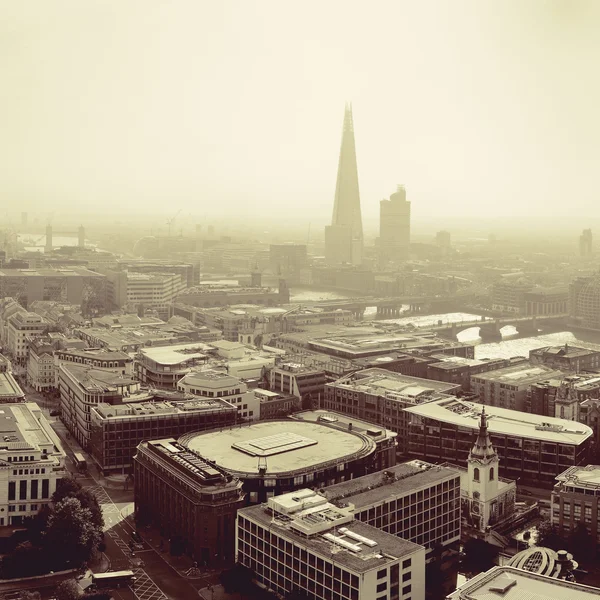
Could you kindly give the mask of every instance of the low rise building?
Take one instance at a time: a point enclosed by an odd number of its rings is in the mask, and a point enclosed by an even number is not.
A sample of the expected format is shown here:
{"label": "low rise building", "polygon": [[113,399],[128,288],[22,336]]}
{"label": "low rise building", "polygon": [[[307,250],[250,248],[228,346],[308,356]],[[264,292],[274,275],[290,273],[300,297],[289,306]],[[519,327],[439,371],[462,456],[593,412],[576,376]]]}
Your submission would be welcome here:
{"label": "low rise building", "polygon": [[21,403],[17,405],[3,406],[0,412],[0,424],[3,438],[0,442],[0,459],[2,466],[0,470],[0,526],[15,526],[24,524],[25,520],[33,516],[50,503],[52,494],[56,491],[57,481],[66,476],[65,461],[65,453],[58,438],[36,403]]}
{"label": "low rise building", "polygon": [[324,488],[322,493],[329,501],[338,506],[353,506],[355,518],[372,526],[425,547],[428,561],[432,558],[431,551],[439,545],[446,549],[457,549],[461,533],[460,472],[448,466],[439,466],[415,460],[390,467],[382,471]]}
{"label": "low rise building", "polygon": [[524,299],[525,307],[524,316],[543,316],[556,315],[565,316],[568,314],[569,290],[567,287],[558,286],[550,287],[537,287],[524,293]]}
{"label": "low rise building", "polygon": [[600,351],[573,346],[566,344],[563,346],[552,346],[541,348],[537,348],[530,351],[529,355],[529,359],[532,364],[542,364],[549,367],[563,371],[578,373],[582,371],[597,371],[600,367]]}
{"label": "low rise building", "polygon": [[381,369],[367,369],[349,375],[325,386],[325,400],[323,405],[325,409],[350,415],[380,425],[398,433],[398,453],[405,454],[408,450],[408,426],[409,418],[404,409],[409,406],[430,402],[436,399],[447,397],[451,393],[461,392],[461,384],[452,384],[412,377]]}
{"label": "low rise building", "polygon": [[245,504],[241,482],[176,442],[172,437],[153,441],[143,441],[138,446],[134,461],[134,467],[136,522],[140,524],[152,524],[160,529],[164,538],[177,541],[198,564],[212,568],[225,566],[233,562],[235,546],[236,511]]}
{"label": "low rise building", "polygon": [[17,373],[26,373],[27,363],[29,352],[29,343],[28,339],[42,334],[48,329],[48,325],[43,318],[36,314],[25,311],[19,311],[8,318],[7,325],[7,334],[6,349],[13,359],[13,367]]}
{"label": "low rise building", "polygon": [[262,389],[255,389],[254,394],[259,402],[259,413],[262,420],[274,418],[280,418],[288,415],[300,409],[300,402],[297,397],[290,395],[285,395],[278,392]]}
{"label": "low rise building", "polygon": [[591,399],[591,398],[581,402],[579,406],[579,421],[592,429],[593,433],[593,437],[595,444],[600,444],[600,398]]}
{"label": "low rise building", "polygon": [[282,362],[272,367],[269,373],[270,390],[292,395],[299,399],[301,405],[306,406],[319,405],[323,399],[326,380],[325,371],[305,366],[301,364],[293,362]]}
{"label": "low rise building", "polygon": [[482,403],[491,406],[521,411],[525,410],[529,388],[534,384],[551,379],[561,378],[565,375],[561,372],[542,365],[531,365],[527,362],[471,376],[471,391],[479,397]]}
{"label": "low rise building", "polygon": [[515,567],[503,566],[493,568],[470,579],[454,592],[448,596],[446,600],[479,600],[483,598],[496,598],[504,600],[530,600],[537,598],[548,600],[596,600],[600,594],[600,589],[580,584],[570,581],[561,580],[551,577],[529,572]]}
{"label": "low rise building", "polygon": [[48,392],[54,389],[56,384],[56,372],[54,358],[54,346],[51,340],[47,337],[40,337],[36,338],[29,338],[29,353],[27,363],[27,383],[39,392]]}
{"label": "low rise building", "polygon": [[259,582],[278,593],[287,596],[298,589],[314,600],[406,599],[425,600],[425,551],[423,547],[356,520],[351,509],[338,507],[328,502],[326,498],[307,488],[296,492],[270,498],[267,504],[241,509],[238,514],[236,533],[236,554],[238,562],[254,571]]}
{"label": "low rise building", "polygon": [[[512,479],[526,479],[532,485],[549,487],[553,485],[556,474],[572,466],[587,464],[593,432],[588,426],[576,422],[547,417],[486,405],[490,438],[500,460],[499,470],[502,476]],[[437,462],[466,463],[478,428],[482,405],[457,398],[445,398],[405,408],[410,420],[408,429],[409,453],[416,458]]]}
{"label": "low rise building", "polygon": [[600,547],[600,465],[587,465],[570,467],[556,477],[556,483],[552,491],[551,506],[551,520],[560,535],[567,538],[580,523],[584,523],[587,530],[596,544]]}
{"label": "low rise building", "polygon": [[101,472],[108,473],[130,471],[136,447],[144,440],[159,437],[177,437],[186,433],[229,427],[235,424],[237,419],[237,411],[232,405],[221,399],[203,399],[180,395],[180,399],[159,401],[152,397],[145,401],[133,403],[113,404],[101,403],[90,410],[90,422],[89,449]]}
{"label": "low rise building", "polygon": [[258,420],[260,415],[260,398],[256,396],[253,390],[249,390],[247,384],[239,379],[224,372],[211,369],[192,371],[177,382],[177,389],[182,392],[192,394],[196,396],[210,398],[219,398],[228,402],[236,407],[239,420]]}
{"label": "low rise building", "polygon": [[5,371],[7,372],[0,372],[0,404],[22,402],[25,400],[25,394],[13,376],[11,372]]}

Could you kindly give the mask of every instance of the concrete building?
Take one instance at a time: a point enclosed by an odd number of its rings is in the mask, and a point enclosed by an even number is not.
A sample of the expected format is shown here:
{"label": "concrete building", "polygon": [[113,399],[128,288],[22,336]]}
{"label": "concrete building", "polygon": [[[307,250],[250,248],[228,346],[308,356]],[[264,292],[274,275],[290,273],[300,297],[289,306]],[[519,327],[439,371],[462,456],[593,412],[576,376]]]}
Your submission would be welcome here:
{"label": "concrete building", "polygon": [[525,409],[527,397],[531,385],[551,379],[563,378],[564,373],[541,365],[531,365],[527,362],[507,367],[471,376],[471,391],[479,396],[481,402],[486,405],[522,411]]}
{"label": "concrete building", "polygon": [[551,379],[531,386],[527,398],[526,409],[532,413],[571,420],[580,421],[580,407],[582,402],[587,399],[598,398],[600,391],[600,375],[583,375],[570,375],[555,379]]}
{"label": "concrete building", "polygon": [[337,507],[312,490],[302,489],[296,492],[270,498],[267,504],[241,509],[238,514],[236,536],[236,554],[238,562],[254,571],[260,583],[286,597],[296,590],[301,590],[312,600],[381,600],[398,599],[425,600],[425,551],[423,547],[356,520],[351,509]]}
{"label": "concrete building", "polygon": [[292,395],[282,394],[278,392],[258,388],[253,390],[255,397],[259,402],[259,418],[262,420],[283,417],[300,410],[301,406],[298,398]]}
{"label": "concrete building", "polygon": [[177,384],[177,390],[201,397],[212,398],[220,398],[236,407],[238,420],[258,420],[260,416],[260,398],[256,396],[253,390],[249,390],[247,384],[239,379],[224,372],[211,369],[193,371],[185,375]]}
{"label": "concrete building", "polygon": [[499,281],[495,282],[492,287],[492,310],[507,314],[524,315],[526,308],[525,294],[534,288],[534,284],[525,278],[522,273],[512,273],[502,277]]}
{"label": "concrete building", "polygon": [[524,313],[525,316],[567,315],[569,311],[569,291],[567,287],[560,286],[550,287],[539,287],[539,286],[525,292],[524,297],[525,308]]}
{"label": "concrete building", "polygon": [[381,369],[368,369],[351,374],[325,386],[325,396],[323,407],[327,410],[343,413],[380,425],[398,433],[398,453],[405,454],[408,450],[408,431],[409,417],[404,408],[432,401],[460,391],[460,385],[415,378]]}
{"label": "concrete building", "polygon": [[384,461],[389,459],[389,448],[379,446],[369,434],[350,430],[343,431],[324,422],[307,422],[290,419],[280,419],[260,422],[221,431],[185,435],[178,441],[184,446],[200,454],[244,482],[244,487],[250,504],[261,502],[272,496],[293,491],[308,486],[318,488],[366,474],[375,469],[381,453]]}
{"label": "concrete building", "polygon": [[55,389],[56,383],[56,369],[54,359],[54,346],[49,338],[40,337],[38,338],[29,339],[29,352],[27,362],[27,383],[39,392],[47,392]]}
{"label": "concrete building", "polygon": [[209,354],[213,351],[211,347],[203,343],[189,343],[142,348],[137,352],[134,368],[137,378],[143,383],[153,387],[167,389],[176,389],[179,381],[195,367],[208,364]]}
{"label": "concrete building", "polygon": [[305,244],[290,243],[284,244],[271,244],[269,251],[269,262],[271,271],[276,274],[292,280],[299,278],[301,270],[308,266],[307,247]]}
{"label": "concrete building", "polygon": [[441,354],[432,354],[428,359],[436,359],[435,362],[429,362],[426,365],[426,373],[425,377],[430,380],[441,381],[460,385],[463,391],[467,392],[471,391],[471,376],[494,370],[508,366],[509,359],[487,359],[479,360]]}
{"label": "concrete building", "polygon": [[120,404],[126,399],[132,400],[149,400],[152,396],[141,388],[140,381],[122,373],[120,367],[105,369],[92,368],[85,365],[62,363],[59,367],[59,384],[61,415],[61,419],[79,444],[85,449],[89,447],[91,432],[91,410],[101,403]]}
{"label": "concrete building", "polygon": [[599,547],[600,545],[600,466],[596,465],[570,467],[556,477],[556,483],[552,491],[551,506],[551,523],[556,526],[558,533],[566,538],[580,523],[584,523],[588,532]]}
{"label": "concrete building", "polygon": [[[579,423],[486,405],[490,438],[500,461],[500,474],[511,479],[525,479],[532,485],[547,487],[553,485],[556,474],[572,466],[587,464],[593,432],[588,426]],[[406,408],[410,421],[408,431],[410,456],[434,462],[450,462],[454,464],[466,464],[476,435],[479,429],[480,404],[456,398],[446,398],[416,405]]]}
{"label": "concrete building", "polygon": [[138,446],[134,461],[135,501],[136,521],[141,524],[151,524],[160,529],[165,539],[176,540],[185,548],[185,552],[201,565],[213,568],[231,564],[234,558],[235,546],[234,542],[237,510],[244,505],[244,495],[241,482],[180,445],[172,438],[151,441],[143,441]]}
{"label": "concrete building", "polygon": [[380,232],[379,241],[380,263],[394,262],[396,263],[406,261],[409,257],[410,235],[411,203],[406,200],[406,191],[403,185],[398,185],[396,192],[390,196],[390,200],[381,200],[380,205]]}
{"label": "concrete building", "polygon": [[104,474],[130,472],[136,447],[144,440],[160,437],[177,437],[186,433],[209,430],[221,427],[229,427],[236,423],[237,416],[235,407],[220,398],[211,399],[194,397],[178,394],[178,399],[160,401],[155,397],[148,397],[145,401],[117,404],[100,403],[90,410],[90,424],[89,449],[95,462]]}
{"label": "concrete building", "polygon": [[600,275],[595,275],[591,277],[579,277],[572,282],[569,289],[570,293],[570,299],[569,303],[570,311],[570,315],[574,323],[578,326],[587,329],[600,330]]}
{"label": "concrete building", "polygon": [[569,371],[577,373],[581,371],[596,371],[600,369],[600,351],[573,346],[566,344],[563,346],[551,346],[530,350],[529,357],[529,361],[533,364],[542,364],[549,367],[563,371]]}
{"label": "concrete building", "polygon": [[352,107],[347,104],[345,112],[342,139],[339,158],[334,204],[331,226],[325,228],[325,252],[327,264],[344,264],[358,265],[362,263],[363,232],[355,144]]}
{"label": "concrete building", "polygon": [[3,442],[0,442],[0,458],[4,468],[0,470],[0,526],[15,526],[22,525],[25,519],[33,516],[50,503],[51,496],[55,491],[58,480],[66,476],[65,461],[65,453],[58,438],[36,403],[23,403],[16,405],[4,405],[0,414],[0,424],[3,434]]}
{"label": "concrete building", "polygon": [[102,275],[81,267],[74,267],[67,269],[0,269],[0,297],[11,297],[17,300],[22,306],[26,307],[32,302],[38,300],[52,300],[79,305],[84,314],[96,314],[106,309],[106,278]]}
{"label": "concrete building", "polygon": [[448,596],[446,600],[479,600],[483,598],[490,598],[506,600],[530,600],[537,598],[548,600],[596,600],[600,593],[600,589],[529,572],[518,568],[507,566],[493,568],[470,579],[457,590]]}
{"label": "concrete building", "polygon": [[218,307],[241,304],[247,304],[267,306],[271,307],[289,303],[289,289],[284,279],[280,279],[278,289],[262,287],[234,286],[226,286],[215,283],[208,283],[187,289],[177,297],[177,302],[182,304],[205,308]]}
{"label": "concrete building", "polygon": [[592,429],[593,433],[593,437],[595,444],[600,444],[600,398],[592,399],[591,398],[581,402],[579,405],[579,421]]}
{"label": "concrete building", "polygon": [[355,519],[391,534],[424,546],[427,552],[426,559],[431,560],[431,550],[440,544],[445,550],[457,549],[461,534],[460,485],[460,472],[450,467],[438,466],[417,460],[396,465],[385,470],[324,488],[322,493],[330,502],[338,506],[353,506]]}
{"label": "concrete building", "polygon": [[318,408],[324,397],[324,392],[326,381],[326,377],[324,371],[292,362],[281,362],[270,369],[269,374],[270,389],[274,391],[292,395],[299,399],[302,406],[309,407],[316,405]]}

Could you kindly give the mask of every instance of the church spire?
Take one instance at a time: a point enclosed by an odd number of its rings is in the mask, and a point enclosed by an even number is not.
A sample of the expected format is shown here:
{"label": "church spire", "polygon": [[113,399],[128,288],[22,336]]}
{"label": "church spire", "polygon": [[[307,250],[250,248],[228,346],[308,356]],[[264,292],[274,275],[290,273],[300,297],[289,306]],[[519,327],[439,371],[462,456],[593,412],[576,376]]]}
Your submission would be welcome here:
{"label": "church spire", "polygon": [[487,425],[487,416],[485,412],[485,407],[483,407],[480,417],[480,426],[478,436],[470,453],[469,460],[486,461],[493,459],[496,459],[496,454],[492,444]]}

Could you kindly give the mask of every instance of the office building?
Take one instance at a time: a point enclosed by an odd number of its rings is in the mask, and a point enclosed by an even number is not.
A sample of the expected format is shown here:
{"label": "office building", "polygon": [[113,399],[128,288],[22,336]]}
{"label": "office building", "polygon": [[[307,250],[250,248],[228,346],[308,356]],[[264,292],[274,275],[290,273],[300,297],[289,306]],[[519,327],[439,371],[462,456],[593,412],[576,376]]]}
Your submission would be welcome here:
{"label": "office building", "polygon": [[396,464],[397,434],[390,430],[376,426],[371,423],[341,413],[323,410],[305,410],[289,415],[291,419],[301,421],[322,423],[342,431],[353,431],[363,435],[368,435],[376,444],[375,458],[371,466],[371,470],[380,471]]}
{"label": "office building", "polygon": [[347,263],[353,265],[362,264],[363,237],[362,220],[360,201],[352,109],[350,105],[346,105],[341,146],[338,167],[333,213],[331,226],[325,228],[325,251],[327,263],[331,265]]}
{"label": "office building", "polygon": [[285,244],[271,244],[269,251],[269,264],[271,270],[274,274],[288,278],[295,279],[299,278],[300,272],[308,266],[307,248],[306,244],[287,243]]}
{"label": "office building", "polygon": [[352,416],[380,425],[398,433],[398,453],[405,454],[408,450],[408,429],[409,417],[404,408],[446,397],[452,393],[458,393],[461,389],[460,385],[446,383],[411,377],[381,369],[367,369],[347,375],[325,386],[325,397],[323,408]]}
{"label": "office building", "polygon": [[561,378],[565,375],[561,372],[542,365],[531,365],[527,363],[521,363],[499,369],[471,376],[471,391],[479,396],[480,401],[486,405],[522,411],[525,409],[529,388],[534,384],[548,380]]}
{"label": "office building", "polygon": [[556,477],[556,483],[552,491],[551,506],[551,522],[557,529],[559,534],[566,538],[580,523],[584,523],[596,545],[600,545],[600,466],[596,465],[570,467]]}
{"label": "office building", "polygon": [[509,566],[493,567],[493,568],[470,579],[457,590],[448,596],[445,600],[479,600],[483,598],[502,600],[531,600],[535,599],[552,600],[597,600],[600,594],[600,589],[580,584],[530,572],[519,568]]}
{"label": "office building", "polygon": [[584,229],[579,239],[579,244],[580,256],[584,258],[588,258],[592,256],[593,252],[593,237],[591,229]]}
{"label": "office building", "polygon": [[259,404],[259,418],[262,420],[285,417],[301,409],[300,400],[293,395],[283,394],[279,392],[257,388],[252,391]]}
{"label": "office building", "polygon": [[51,300],[78,305],[82,310],[83,314],[90,315],[106,310],[106,281],[105,276],[82,267],[55,269],[44,268],[36,269],[0,269],[0,297],[11,297],[17,300],[24,307],[37,300]]}
{"label": "office building", "polygon": [[600,375],[584,374],[565,376],[561,378],[548,380],[532,385],[528,394],[526,408],[529,412],[571,420],[580,421],[581,403],[586,399],[598,398],[600,391]]}
{"label": "office building", "polygon": [[425,600],[425,551],[423,547],[393,535],[354,519],[351,509],[337,507],[312,490],[302,489],[295,492],[270,498],[267,504],[241,509],[238,514],[236,533],[236,555],[239,562],[253,571],[260,583],[279,594],[287,596],[296,590],[302,591],[311,600],[395,600],[400,599]]}
{"label": "office building", "polygon": [[569,291],[567,286],[543,287],[538,286],[524,293],[524,316],[548,316],[552,315],[561,316],[566,316],[569,311]]}
{"label": "office building", "polygon": [[436,245],[443,249],[448,250],[451,248],[451,233],[447,231],[437,231],[435,238]]}
{"label": "office building", "polygon": [[267,306],[271,307],[289,303],[290,296],[289,289],[285,280],[281,278],[277,289],[265,287],[233,286],[224,285],[217,282],[209,282],[187,289],[178,295],[177,302],[182,304],[205,308],[226,306],[240,304],[247,304]]}
{"label": "office building", "polygon": [[563,371],[569,371],[577,373],[581,371],[595,371],[600,369],[600,351],[565,344],[564,346],[551,346],[530,350],[529,357],[529,361],[533,364],[542,364],[549,367]]}
{"label": "office building", "polygon": [[26,371],[29,352],[29,339],[42,334],[48,329],[49,325],[44,319],[37,314],[25,311],[19,311],[9,317],[7,321],[6,330],[7,339],[5,349],[11,356],[13,360],[13,367],[16,373],[23,375]]}
{"label": "office building", "polygon": [[323,370],[305,366],[298,363],[290,362],[281,362],[271,368],[269,372],[269,381],[271,390],[292,395],[299,399],[301,405],[307,408],[314,406],[318,407],[324,398],[324,392],[326,381],[326,376]]}
{"label": "office building", "polygon": [[289,419],[256,422],[252,424],[220,431],[184,435],[178,441],[243,481],[249,504],[263,502],[274,495],[290,492],[308,486],[317,488],[363,475],[374,469],[381,451],[389,456],[387,448],[381,448],[369,434],[350,430],[342,431],[323,422],[308,422]]}
{"label": "office building", "polygon": [[600,275],[595,275],[591,277],[579,277],[572,282],[569,289],[570,293],[570,299],[569,303],[570,311],[570,315],[575,325],[588,329],[596,330],[600,329]]}
{"label": "office building", "polygon": [[446,549],[457,549],[461,533],[460,472],[449,466],[439,466],[415,460],[390,467],[382,471],[324,488],[321,493],[332,503],[338,506],[353,506],[355,518],[372,526],[425,547],[427,551],[427,559],[431,560],[431,550],[439,545]]}
{"label": "office building", "polygon": [[237,409],[222,399],[196,398],[181,394],[171,394],[163,401],[154,396],[136,402],[113,404],[102,402],[90,409],[90,418],[89,451],[103,474],[129,472],[136,447],[144,440],[156,438],[177,437],[189,432],[203,431],[223,427],[229,427],[237,422]]}
{"label": "office building", "polygon": [[[502,476],[512,479],[525,479],[533,485],[548,487],[553,485],[556,474],[572,466],[587,464],[593,433],[589,427],[580,423],[490,406],[486,406],[490,439],[500,460],[499,470]],[[410,456],[434,462],[450,462],[458,465],[467,463],[474,439],[479,429],[479,421],[482,405],[457,398],[445,398],[405,408],[410,420],[408,432]]]}
{"label": "office building", "polygon": [[524,277],[523,273],[513,273],[502,276],[500,280],[494,283],[492,287],[492,310],[506,314],[521,315],[525,314],[526,307],[525,294],[534,288],[534,284]]}
{"label": "office building", "polygon": [[260,399],[255,394],[253,390],[249,390],[247,383],[225,372],[211,369],[195,370],[187,374],[177,382],[177,387],[179,391],[197,396],[211,398],[219,398],[230,403],[236,407],[238,418],[251,421],[259,419],[260,413]]}
{"label": "office building", "polygon": [[0,414],[0,424],[4,438],[0,445],[0,457],[4,468],[0,470],[0,526],[13,526],[22,525],[26,519],[38,513],[40,509],[48,505],[59,480],[67,475],[65,467],[65,454],[60,441],[37,404],[33,403],[22,403],[13,405],[4,405]]}
{"label": "office building", "polygon": [[593,433],[593,439],[596,444],[600,444],[600,398],[590,398],[583,401],[579,404],[579,421],[592,429]]}
{"label": "office building", "polygon": [[213,568],[231,564],[234,560],[236,516],[237,510],[245,505],[241,482],[180,445],[172,438],[140,442],[134,460],[135,499],[136,521],[140,524],[151,524],[160,529],[164,538],[178,541],[186,553],[201,565]]}
{"label": "office building", "polygon": [[[471,391],[471,376],[483,373],[505,367],[510,363],[509,359],[472,359],[456,356],[452,356],[441,354],[433,354],[427,359],[426,370],[426,374],[422,376],[428,379],[461,385],[462,390],[466,392]],[[431,362],[433,358],[435,361]]]}
{"label": "office building", "polygon": [[406,191],[403,185],[398,185],[396,192],[391,195],[389,200],[381,200],[380,205],[380,232],[379,241],[380,263],[384,265],[389,262],[399,262],[406,261],[409,257],[410,233],[411,203],[406,200]]}
{"label": "office building", "polygon": [[36,338],[29,338],[29,353],[27,359],[27,383],[39,392],[47,392],[53,390],[56,385],[56,371],[53,353],[54,353],[54,346],[50,338],[46,337],[38,337]]}

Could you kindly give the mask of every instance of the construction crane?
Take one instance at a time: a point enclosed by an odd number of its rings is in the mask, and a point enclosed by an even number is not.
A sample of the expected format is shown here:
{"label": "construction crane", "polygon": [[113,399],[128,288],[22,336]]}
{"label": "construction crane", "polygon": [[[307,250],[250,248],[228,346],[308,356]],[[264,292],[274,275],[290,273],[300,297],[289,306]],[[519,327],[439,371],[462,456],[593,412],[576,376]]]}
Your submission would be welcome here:
{"label": "construction crane", "polygon": [[181,209],[179,209],[177,213],[170,219],[165,223],[168,225],[168,235],[170,238],[171,234],[171,227],[177,217],[181,212]]}

